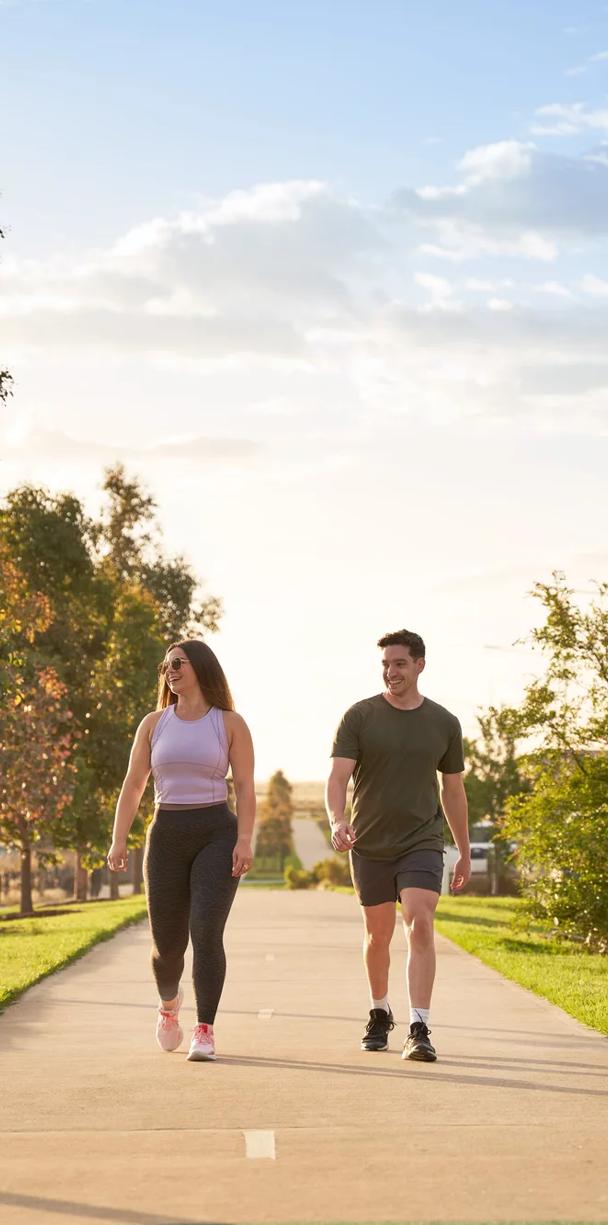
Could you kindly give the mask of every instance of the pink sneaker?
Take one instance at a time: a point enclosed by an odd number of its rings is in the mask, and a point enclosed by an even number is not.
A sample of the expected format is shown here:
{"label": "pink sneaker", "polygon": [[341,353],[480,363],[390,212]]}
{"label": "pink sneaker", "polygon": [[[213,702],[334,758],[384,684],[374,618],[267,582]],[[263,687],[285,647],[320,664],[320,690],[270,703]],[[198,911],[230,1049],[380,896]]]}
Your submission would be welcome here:
{"label": "pink sneaker", "polygon": [[213,1026],[201,1023],[195,1026],[189,1052],[187,1059],[191,1061],[206,1061],[215,1059],[215,1051]]}
{"label": "pink sneaker", "polygon": [[183,1032],[179,1024],[179,1012],[183,999],[183,992],[180,987],[178,994],[178,1003],[175,1009],[170,1010],[159,1007],[156,1026],[156,1040],[161,1049],[166,1052],[171,1052],[177,1049],[183,1040]]}

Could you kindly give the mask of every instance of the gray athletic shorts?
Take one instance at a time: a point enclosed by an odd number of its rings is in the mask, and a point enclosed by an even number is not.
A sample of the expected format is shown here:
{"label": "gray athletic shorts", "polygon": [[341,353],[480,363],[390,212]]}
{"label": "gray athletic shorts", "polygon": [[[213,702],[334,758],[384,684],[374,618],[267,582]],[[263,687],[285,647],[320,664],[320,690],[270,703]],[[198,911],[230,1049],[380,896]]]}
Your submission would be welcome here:
{"label": "gray athletic shorts", "polygon": [[408,852],[392,860],[377,860],[366,858],[352,849],[349,853],[351,873],[356,894],[361,905],[372,906],[386,902],[399,900],[401,889],[414,887],[426,889],[440,894],[443,874],[443,854],[440,850],[420,849]]}

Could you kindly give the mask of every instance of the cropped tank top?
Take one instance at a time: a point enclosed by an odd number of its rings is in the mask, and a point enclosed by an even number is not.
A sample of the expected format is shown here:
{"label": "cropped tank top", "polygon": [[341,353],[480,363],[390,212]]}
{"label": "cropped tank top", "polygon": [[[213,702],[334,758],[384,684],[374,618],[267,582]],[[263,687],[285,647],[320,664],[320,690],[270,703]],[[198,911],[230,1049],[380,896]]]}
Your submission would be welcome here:
{"label": "cropped tank top", "polygon": [[154,779],[156,804],[208,804],[225,802],[227,795],[226,775],[229,763],[228,744],[222,710],[213,707],[201,718],[194,720],[184,720],[177,716],[175,704],[170,704],[163,712],[154,729],[151,740],[151,766]]}

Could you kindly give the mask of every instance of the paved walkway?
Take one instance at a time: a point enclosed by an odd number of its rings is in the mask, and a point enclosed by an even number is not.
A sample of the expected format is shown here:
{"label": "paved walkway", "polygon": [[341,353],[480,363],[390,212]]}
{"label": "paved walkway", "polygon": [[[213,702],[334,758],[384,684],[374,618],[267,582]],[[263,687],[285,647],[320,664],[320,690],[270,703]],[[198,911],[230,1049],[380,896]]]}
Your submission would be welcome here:
{"label": "paved walkway", "polygon": [[[75,1225],[108,1222],[153,1225],[259,1222],[566,1220],[608,1221],[608,1042],[550,1005],[507,982],[444,940],[440,942],[439,977],[433,1012],[433,1033],[441,1058],[435,1065],[405,1063],[399,1057],[403,1036],[402,933],[396,933],[391,995],[399,1022],[388,1053],[364,1054],[358,1048],[367,1004],[360,962],[360,930],[356,904],[350,896],[319,892],[274,892],[242,888],[229,927],[229,978],[217,1027],[222,1059],[215,1064],[189,1064],[182,1053],[162,1055],[152,1041],[155,994],[148,975],[146,925],[122,933],[71,967],[39,984],[0,1018],[2,1109],[0,1217],[4,1225]],[[193,1023],[191,990],[184,1010],[186,1023]]]}
{"label": "paved walkway", "polygon": [[316,821],[312,819],[293,817],[292,825],[295,848],[296,852],[302,863],[304,869],[310,870],[320,861],[332,857],[334,853],[328,844]]}

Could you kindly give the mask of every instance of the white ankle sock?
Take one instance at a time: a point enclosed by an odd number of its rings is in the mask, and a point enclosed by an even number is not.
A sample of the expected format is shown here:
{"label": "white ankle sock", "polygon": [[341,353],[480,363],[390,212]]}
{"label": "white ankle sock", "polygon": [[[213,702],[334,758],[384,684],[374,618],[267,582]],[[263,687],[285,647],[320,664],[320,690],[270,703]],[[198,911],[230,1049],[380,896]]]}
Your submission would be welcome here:
{"label": "white ankle sock", "polygon": [[388,995],[387,995],[381,999],[374,999],[372,996],[372,1009],[382,1009],[388,1013],[390,1009],[388,1001]]}
{"label": "white ankle sock", "polygon": [[428,1027],[430,1012],[430,1008],[417,1008],[411,1005],[409,1019],[410,1025],[417,1022],[423,1022]]}

